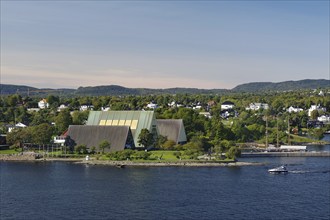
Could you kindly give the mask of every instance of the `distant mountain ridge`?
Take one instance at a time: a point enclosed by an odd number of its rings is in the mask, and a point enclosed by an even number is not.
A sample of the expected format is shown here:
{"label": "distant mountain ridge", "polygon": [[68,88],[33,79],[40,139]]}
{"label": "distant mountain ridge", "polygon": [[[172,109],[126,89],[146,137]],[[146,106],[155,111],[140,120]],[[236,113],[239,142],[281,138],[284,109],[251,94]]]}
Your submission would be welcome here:
{"label": "distant mountain ridge", "polygon": [[0,84],[1,95],[7,95],[16,94],[34,96],[57,95],[62,96],[91,96],[114,95],[147,95],[154,94],[152,95],[163,94],[223,94],[233,92],[246,92],[250,93],[282,91],[286,91],[307,89],[330,88],[330,80],[320,79],[304,79],[306,80],[292,81],[287,81],[275,83],[269,82],[253,82],[239,85],[232,89],[209,89],[187,88],[150,89],[148,88],[128,88],[117,85],[90,86],[86,87],[80,87],[77,89],[57,89],[41,88],[43,89],[22,85]]}
{"label": "distant mountain ridge", "polygon": [[316,80],[310,79],[304,79],[306,80],[292,81],[287,81],[275,83],[269,82],[255,82],[243,84],[239,85],[232,89],[232,91],[241,92],[254,92],[275,91],[287,91],[294,90],[307,89],[328,88],[330,87],[330,80],[320,79]]}

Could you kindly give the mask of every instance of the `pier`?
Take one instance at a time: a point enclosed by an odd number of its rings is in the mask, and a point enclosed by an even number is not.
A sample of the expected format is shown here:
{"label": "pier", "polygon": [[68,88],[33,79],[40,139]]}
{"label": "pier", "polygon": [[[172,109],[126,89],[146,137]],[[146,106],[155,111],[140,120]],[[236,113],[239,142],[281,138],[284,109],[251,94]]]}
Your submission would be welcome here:
{"label": "pier", "polygon": [[330,153],[329,151],[325,152],[325,151],[323,152],[242,152],[241,155],[242,158],[253,157],[330,157]]}

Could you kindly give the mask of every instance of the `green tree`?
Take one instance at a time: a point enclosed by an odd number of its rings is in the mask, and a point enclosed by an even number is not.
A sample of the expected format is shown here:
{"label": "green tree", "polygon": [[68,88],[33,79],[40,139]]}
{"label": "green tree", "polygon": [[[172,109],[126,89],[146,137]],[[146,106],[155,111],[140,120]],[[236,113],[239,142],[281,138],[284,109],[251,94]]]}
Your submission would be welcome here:
{"label": "green tree", "polygon": [[72,115],[72,123],[75,125],[84,125],[86,122],[88,118],[89,111],[74,111]]}
{"label": "green tree", "polygon": [[177,144],[172,140],[168,140],[162,145],[162,149],[167,150],[173,150],[175,145]]}
{"label": "green tree", "polygon": [[138,137],[138,144],[141,145],[146,148],[150,147],[153,143],[154,141],[152,132],[151,134],[148,129],[142,129]]}
{"label": "green tree", "polygon": [[163,144],[167,141],[167,137],[160,135],[156,138],[158,139],[155,141],[156,145],[155,147],[158,149],[162,149],[163,148]]}
{"label": "green tree", "polygon": [[47,111],[45,110],[40,110],[40,111],[32,113],[32,120],[30,124],[32,126],[40,125],[41,124],[50,122],[48,120],[48,118]]}
{"label": "green tree", "polygon": [[135,158],[138,159],[146,160],[150,158],[151,153],[150,152],[140,151],[136,151],[134,155]]}
{"label": "green tree", "polygon": [[110,149],[111,147],[111,143],[110,142],[106,140],[102,140],[99,144],[99,148],[102,152],[103,155],[105,150],[106,149]]}
{"label": "green tree", "polygon": [[233,147],[230,147],[228,151],[226,153],[226,157],[229,159],[236,159],[237,156],[238,158],[241,154],[241,150],[236,146],[231,146]]}
{"label": "green tree", "polygon": [[86,154],[87,152],[87,146],[83,144],[81,144],[74,147],[76,153],[81,154]]}
{"label": "green tree", "polygon": [[46,123],[44,123],[33,127],[32,130],[32,137],[33,143],[35,143],[41,145],[48,144],[50,143],[52,139],[52,135],[54,134],[54,128],[50,125]]}
{"label": "green tree", "polygon": [[311,118],[312,120],[316,120],[319,116],[319,114],[318,110],[313,110],[311,113]]}
{"label": "green tree", "polygon": [[72,118],[70,114],[70,111],[66,109],[66,110],[61,111],[55,118],[55,124],[58,134],[60,134],[67,130],[70,124],[72,124]]}
{"label": "green tree", "polygon": [[23,149],[24,144],[27,143],[31,143],[31,128],[16,128],[7,134],[7,140],[8,144],[13,145],[15,149],[19,148],[20,147]]}

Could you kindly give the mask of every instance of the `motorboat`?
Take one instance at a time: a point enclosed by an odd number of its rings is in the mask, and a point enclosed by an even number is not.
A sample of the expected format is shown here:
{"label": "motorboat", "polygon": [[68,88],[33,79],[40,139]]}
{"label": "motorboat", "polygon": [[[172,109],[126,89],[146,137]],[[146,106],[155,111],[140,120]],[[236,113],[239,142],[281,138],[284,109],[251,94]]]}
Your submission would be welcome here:
{"label": "motorboat", "polygon": [[287,166],[282,165],[282,166],[274,168],[268,170],[269,173],[288,173],[288,171],[286,167]]}

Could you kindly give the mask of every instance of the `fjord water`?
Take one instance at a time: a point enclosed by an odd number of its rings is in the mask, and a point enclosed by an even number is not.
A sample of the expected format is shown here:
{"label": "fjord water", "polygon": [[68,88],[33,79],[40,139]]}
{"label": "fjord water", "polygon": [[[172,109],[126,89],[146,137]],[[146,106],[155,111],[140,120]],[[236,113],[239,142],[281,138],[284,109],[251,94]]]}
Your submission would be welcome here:
{"label": "fjord water", "polygon": [[[0,214],[1,220],[8,219],[330,219],[330,163],[329,158],[293,158],[283,157],[281,158],[261,158],[245,159],[268,163],[260,166],[228,167],[149,167],[140,168],[127,167],[122,169],[108,166],[90,166],[61,162],[0,162],[1,186],[1,209]],[[281,164],[287,164],[290,172],[286,174],[275,175],[267,173],[267,169]]]}

